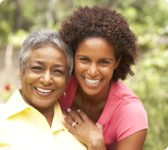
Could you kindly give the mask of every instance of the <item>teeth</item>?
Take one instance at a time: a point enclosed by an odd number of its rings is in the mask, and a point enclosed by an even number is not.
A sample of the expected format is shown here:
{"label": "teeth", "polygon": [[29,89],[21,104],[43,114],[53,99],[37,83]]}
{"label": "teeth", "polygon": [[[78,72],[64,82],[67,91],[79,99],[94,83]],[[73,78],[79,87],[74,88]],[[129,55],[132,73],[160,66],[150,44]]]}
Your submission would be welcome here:
{"label": "teeth", "polygon": [[35,88],[39,91],[45,93],[49,93],[53,90],[46,90],[39,88]]}
{"label": "teeth", "polygon": [[101,80],[102,79],[98,80],[92,80],[85,78],[85,81],[90,84],[94,85],[99,83]]}

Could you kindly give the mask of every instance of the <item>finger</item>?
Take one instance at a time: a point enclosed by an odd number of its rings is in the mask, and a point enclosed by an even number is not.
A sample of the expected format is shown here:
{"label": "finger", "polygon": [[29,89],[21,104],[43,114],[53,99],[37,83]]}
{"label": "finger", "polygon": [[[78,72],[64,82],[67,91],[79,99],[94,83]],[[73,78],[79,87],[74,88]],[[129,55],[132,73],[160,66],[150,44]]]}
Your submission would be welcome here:
{"label": "finger", "polygon": [[75,121],[68,113],[64,111],[63,113],[64,121],[69,124],[72,125],[73,122]]}
{"label": "finger", "polygon": [[72,111],[72,110],[68,108],[67,111],[67,113],[71,116],[73,120],[77,121],[78,123],[79,124],[83,122],[80,116],[76,111]]}
{"label": "finger", "polygon": [[71,125],[67,123],[64,121],[62,122],[65,127],[72,133],[74,134],[75,132],[75,128]]}
{"label": "finger", "polygon": [[[77,130],[72,126],[63,121],[63,124],[65,127],[66,128],[70,131],[68,132],[71,132],[79,141],[78,136],[78,130]],[[76,125],[75,124],[75,126],[76,126]]]}
{"label": "finger", "polygon": [[68,116],[67,112],[63,110],[62,111],[63,116],[65,119],[67,115]]}
{"label": "finger", "polygon": [[98,123],[96,123],[97,128],[101,129],[102,130],[103,129],[102,125],[101,125]]}

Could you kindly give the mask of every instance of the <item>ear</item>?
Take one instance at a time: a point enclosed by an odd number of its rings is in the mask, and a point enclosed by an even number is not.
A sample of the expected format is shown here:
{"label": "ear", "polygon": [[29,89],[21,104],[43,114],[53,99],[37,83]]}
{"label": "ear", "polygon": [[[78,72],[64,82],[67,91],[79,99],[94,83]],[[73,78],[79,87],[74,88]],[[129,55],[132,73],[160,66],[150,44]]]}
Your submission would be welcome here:
{"label": "ear", "polygon": [[115,70],[118,66],[122,57],[122,55],[120,55],[120,58],[116,61],[115,68]]}

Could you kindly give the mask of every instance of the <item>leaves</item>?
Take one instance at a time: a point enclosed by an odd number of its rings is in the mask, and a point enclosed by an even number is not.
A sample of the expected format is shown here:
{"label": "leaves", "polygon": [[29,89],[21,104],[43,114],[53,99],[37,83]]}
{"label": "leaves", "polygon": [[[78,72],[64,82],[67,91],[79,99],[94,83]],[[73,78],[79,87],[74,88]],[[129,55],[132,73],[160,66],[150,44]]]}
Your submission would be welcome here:
{"label": "leaves", "polygon": [[151,150],[149,149],[155,150],[164,149],[168,144],[168,127],[167,129],[168,123],[168,85],[168,72],[167,68],[168,64],[168,59],[166,59],[168,55],[168,49],[164,50],[157,49],[153,49],[153,50],[146,53],[144,58],[139,64],[139,65],[134,68],[135,76],[131,78],[130,78],[126,81],[125,82],[134,92],[141,100],[147,112],[148,116],[149,124],[149,128],[147,137],[144,148],[146,150]]}
{"label": "leaves", "polygon": [[125,82],[135,93],[142,101],[148,115],[149,121],[149,128],[147,137],[144,148],[146,150],[164,150],[168,145],[168,71],[167,67],[168,65],[168,5],[164,0],[154,0],[150,1],[144,0],[95,0],[41,0],[29,1],[31,0],[4,0],[0,5],[0,47],[3,47],[10,43],[17,47],[21,45],[24,39],[30,32],[45,29],[52,29],[58,31],[61,25],[62,20],[69,14],[74,11],[76,6],[79,5],[86,6],[84,5],[92,6],[96,4],[101,5],[108,5],[110,9],[115,9],[126,17],[131,29],[135,32],[139,40],[140,52],[139,64],[134,67],[135,73],[134,77],[130,77]]}

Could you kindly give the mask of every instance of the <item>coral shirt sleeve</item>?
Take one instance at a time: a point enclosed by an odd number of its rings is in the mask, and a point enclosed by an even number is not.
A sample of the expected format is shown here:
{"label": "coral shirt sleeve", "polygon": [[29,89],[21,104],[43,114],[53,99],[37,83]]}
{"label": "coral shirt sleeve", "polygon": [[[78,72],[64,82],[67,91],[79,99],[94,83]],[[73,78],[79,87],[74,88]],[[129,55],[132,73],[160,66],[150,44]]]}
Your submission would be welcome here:
{"label": "coral shirt sleeve", "polygon": [[132,100],[126,100],[120,107],[118,110],[116,118],[115,131],[116,136],[116,140],[119,141],[139,131],[144,129],[148,129],[148,120],[146,112],[141,102],[142,101]]}

